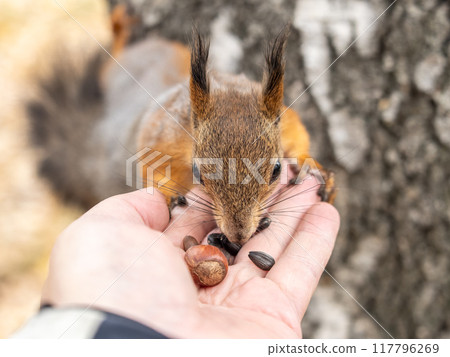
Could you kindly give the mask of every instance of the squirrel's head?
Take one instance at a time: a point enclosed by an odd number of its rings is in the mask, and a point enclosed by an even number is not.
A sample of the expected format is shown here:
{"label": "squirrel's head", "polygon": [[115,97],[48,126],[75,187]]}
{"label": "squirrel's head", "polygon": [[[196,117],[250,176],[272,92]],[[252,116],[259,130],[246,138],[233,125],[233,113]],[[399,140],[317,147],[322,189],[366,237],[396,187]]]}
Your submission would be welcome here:
{"label": "squirrel's head", "polygon": [[207,64],[209,45],[195,31],[191,56],[191,77],[190,82],[191,122],[193,135],[196,140],[193,150],[193,165],[194,181],[202,184],[212,200],[214,208],[213,213],[219,227],[230,241],[243,244],[254,234],[261,218],[264,201],[270,196],[279,181],[282,152],[280,136],[280,117],[283,105],[284,49],[288,33],[287,27],[278,35],[273,43],[269,45],[266,56],[266,66],[262,83],[258,84],[242,78],[228,81],[224,80],[225,85],[207,74]]}

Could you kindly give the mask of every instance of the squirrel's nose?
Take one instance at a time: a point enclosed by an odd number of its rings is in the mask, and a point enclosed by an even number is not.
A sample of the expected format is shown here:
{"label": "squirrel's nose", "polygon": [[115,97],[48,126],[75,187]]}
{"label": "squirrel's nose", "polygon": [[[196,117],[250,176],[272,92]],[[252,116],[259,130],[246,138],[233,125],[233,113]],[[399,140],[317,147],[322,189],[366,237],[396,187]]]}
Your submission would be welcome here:
{"label": "squirrel's nose", "polygon": [[256,225],[255,228],[252,221],[245,220],[241,219],[236,219],[239,217],[233,216],[231,217],[224,217],[221,223],[220,227],[221,231],[225,234],[230,241],[234,243],[238,243],[242,245],[247,242],[256,230]]}
{"label": "squirrel's nose", "polygon": [[236,232],[235,239],[239,242],[240,242],[244,241],[246,237],[245,236],[245,235],[239,232],[237,234]]}
{"label": "squirrel's nose", "polygon": [[239,230],[235,231],[232,234],[228,236],[227,234],[228,239],[233,242],[238,243],[242,245],[248,241],[252,235],[252,232],[248,231]]}

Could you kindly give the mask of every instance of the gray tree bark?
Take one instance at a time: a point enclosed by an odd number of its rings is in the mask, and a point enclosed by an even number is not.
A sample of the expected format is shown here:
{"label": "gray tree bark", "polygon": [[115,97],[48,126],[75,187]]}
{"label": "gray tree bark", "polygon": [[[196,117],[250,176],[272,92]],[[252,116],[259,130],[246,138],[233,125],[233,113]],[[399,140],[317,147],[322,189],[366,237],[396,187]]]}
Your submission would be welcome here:
{"label": "gray tree bark", "polygon": [[267,39],[277,33],[286,22],[292,22],[292,30],[287,49],[285,102],[300,113],[311,134],[313,147],[312,153],[323,165],[336,171],[339,189],[336,205],[341,214],[342,224],[334,253],[327,269],[334,279],[325,273],[304,320],[305,337],[389,337],[386,331],[396,338],[450,338],[450,184],[450,7],[448,1],[430,0],[399,0],[395,3],[385,0],[316,0],[226,1],[127,0],[133,11],[141,16],[142,22],[136,27],[134,37],[138,39],[148,33],[157,34],[187,43],[193,22],[197,24],[201,31],[211,36],[211,67],[225,71],[245,73],[248,77],[259,80],[262,72],[264,45]]}

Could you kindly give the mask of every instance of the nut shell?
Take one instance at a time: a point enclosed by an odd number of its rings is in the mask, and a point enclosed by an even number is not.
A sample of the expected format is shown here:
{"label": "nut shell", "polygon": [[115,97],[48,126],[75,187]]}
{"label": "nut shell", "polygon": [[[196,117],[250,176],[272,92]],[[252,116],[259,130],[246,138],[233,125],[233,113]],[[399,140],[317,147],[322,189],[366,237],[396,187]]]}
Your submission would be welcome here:
{"label": "nut shell", "polygon": [[195,283],[200,286],[207,287],[213,286],[219,284],[226,276],[228,269],[228,263],[227,259],[221,251],[217,247],[208,245],[197,245],[191,247],[186,251],[185,260]]}
{"label": "nut shell", "polygon": [[188,235],[189,236],[185,236],[183,240],[183,247],[184,251],[186,251],[193,246],[197,245],[199,244],[197,240],[193,237]]}

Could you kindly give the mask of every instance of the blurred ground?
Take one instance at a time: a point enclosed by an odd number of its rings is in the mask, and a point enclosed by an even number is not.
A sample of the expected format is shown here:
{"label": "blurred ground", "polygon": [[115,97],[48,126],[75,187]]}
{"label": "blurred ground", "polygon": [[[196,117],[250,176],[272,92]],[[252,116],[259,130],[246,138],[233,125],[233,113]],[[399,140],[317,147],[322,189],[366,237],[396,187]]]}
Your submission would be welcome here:
{"label": "blurred ground", "polygon": [[[48,256],[54,239],[63,228],[81,213],[78,209],[64,205],[54,196],[48,186],[36,175],[36,170],[39,153],[34,149],[29,148],[26,122],[19,104],[22,98],[33,91],[32,82],[36,76],[47,72],[48,55],[57,44],[70,43],[70,48],[82,48],[84,52],[89,49],[89,45],[85,45],[87,35],[52,1],[30,1],[0,0],[0,88],[2,99],[0,110],[0,291],[0,338],[6,337],[16,329],[38,308],[41,287],[46,274]],[[89,29],[100,39],[107,39],[106,6],[102,1],[61,1],[79,21],[89,25]]]}

